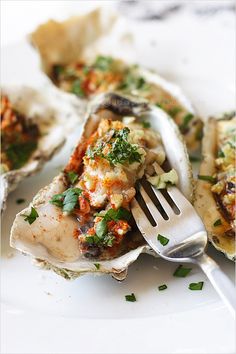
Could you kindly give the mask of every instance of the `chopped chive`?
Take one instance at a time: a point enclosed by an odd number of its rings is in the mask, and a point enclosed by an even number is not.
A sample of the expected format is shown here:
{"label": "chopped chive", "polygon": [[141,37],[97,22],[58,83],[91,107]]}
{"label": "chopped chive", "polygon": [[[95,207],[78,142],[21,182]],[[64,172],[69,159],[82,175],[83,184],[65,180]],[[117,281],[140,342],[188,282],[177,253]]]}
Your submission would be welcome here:
{"label": "chopped chive", "polygon": [[25,199],[21,198],[17,199],[16,202],[17,204],[21,204],[25,202]]}
{"label": "chopped chive", "polygon": [[198,175],[198,179],[201,180],[202,180],[212,183],[216,183],[216,178],[212,177],[213,176],[203,175]]}
{"label": "chopped chive", "polygon": [[100,264],[98,263],[94,263],[94,265],[98,271],[100,268]]}
{"label": "chopped chive", "polygon": [[185,277],[189,274],[192,269],[193,268],[185,268],[182,265],[178,266],[178,267],[173,274],[173,276],[180,277]]}
{"label": "chopped chive", "polygon": [[167,285],[165,284],[158,286],[158,290],[161,291],[165,290],[166,288],[167,290]]}
{"label": "chopped chive", "polygon": [[217,219],[214,223],[213,226],[216,227],[222,225],[222,223],[221,219]]}
{"label": "chopped chive", "polygon": [[125,297],[126,301],[133,302],[137,301],[135,296],[134,293],[129,294],[131,295],[125,295]]}
{"label": "chopped chive", "polygon": [[195,283],[190,283],[189,285],[189,289],[192,290],[202,290],[204,282],[202,280],[201,282]]}
{"label": "chopped chive", "polygon": [[164,236],[160,234],[158,234],[157,239],[163,246],[167,245],[169,241],[169,239]]}

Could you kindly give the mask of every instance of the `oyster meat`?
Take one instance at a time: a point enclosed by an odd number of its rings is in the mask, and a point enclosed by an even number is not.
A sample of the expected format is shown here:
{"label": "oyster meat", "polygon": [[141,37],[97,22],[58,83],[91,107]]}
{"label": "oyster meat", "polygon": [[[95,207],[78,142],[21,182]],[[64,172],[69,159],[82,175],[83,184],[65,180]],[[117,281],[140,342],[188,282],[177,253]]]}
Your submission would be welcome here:
{"label": "oyster meat", "polygon": [[1,108],[1,143],[2,147],[1,152],[1,195],[0,202],[2,211],[5,207],[8,193],[15,189],[21,180],[28,176],[33,174],[40,170],[46,161],[49,160],[64,143],[67,134],[78,121],[81,108],[76,100],[54,88],[46,89],[42,92],[31,87],[5,87],[2,89]]}
{"label": "oyster meat", "polygon": [[235,260],[235,202],[236,168],[235,170],[236,162],[235,140],[236,132],[236,118],[235,113],[226,115],[220,119],[210,118],[206,124],[204,129],[203,148],[202,147],[203,160],[200,167],[196,192],[195,206],[204,223],[207,230],[209,239],[216,249],[224,253],[230,259]]}
{"label": "oyster meat", "polygon": [[171,168],[176,171],[178,177],[177,184],[190,201],[192,197],[192,173],[185,145],[177,127],[171,118],[162,110],[134,97],[127,97],[112,93],[108,93],[97,97],[95,101],[91,104],[80,140],[63,171],[56,177],[50,185],[39,191],[29,207],[18,213],[11,229],[11,246],[32,256],[40,266],[50,269],[67,278],[75,278],[87,272],[108,273],[120,280],[126,277],[128,267],[142,252],[153,253],[137,229],[130,213],[130,203],[135,194],[135,182],[145,174],[150,177],[156,174],[153,164],[155,161],[161,165],[168,162]]}
{"label": "oyster meat", "polygon": [[[65,91],[76,95],[78,99],[87,101],[92,98],[95,94],[111,91],[118,91],[124,94],[131,94],[146,98],[151,103],[160,107],[168,113],[176,122],[185,138],[187,146],[190,150],[196,150],[199,146],[202,133],[202,123],[191,104],[179,88],[158,75],[154,72],[143,68],[136,65],[132,65],[120,60],[104,54],[94,49],[92,57],[91,50],[100,37],[108,32],[108,27],[103,24],[102,20],[106,19],[106,24],[110,21],[110,17],[102,16],[98,9],[84,17],[75,17],[64,22],[60,22],[51,21],[40,26],[35,32],[31,34],[31,42],[37,49],[40,55],[43,69],[56,86]],[[98,32],[93,32],[95,28],[99,28]],[[90,49],[90,54],[86,53],[88,48]],[[113,35],[111,32],[111,39]]]}

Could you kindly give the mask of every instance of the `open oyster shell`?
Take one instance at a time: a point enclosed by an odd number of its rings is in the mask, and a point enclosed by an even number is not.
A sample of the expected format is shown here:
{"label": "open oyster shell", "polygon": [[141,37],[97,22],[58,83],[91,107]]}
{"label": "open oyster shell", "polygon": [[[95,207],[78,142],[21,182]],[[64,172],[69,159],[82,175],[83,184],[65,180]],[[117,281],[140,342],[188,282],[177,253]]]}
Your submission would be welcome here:
{"label": "open oyster shell", "polygon": [[58,90],[53,88],[40,91],[34,88],[13,86],[11,87],[4,87],[1,91],[2,95],[7,96],[12,104],[13,109],[23,115],[26,120],[29,120],[37,125],[40,134],[38,140],[38,144],[37,148],[32,154],[26,163],[20,168],[1,173],[0,205],[1,211],[5,208],[8,194],[16,188],[22,179],[26,177],[34,174],[42,168],[46,161],[52,158],[52,157],[64,143],[68,132],[78,123],[78,117],[81,116],[80,112],[82,108],[78,103],[78,101],[71,96],[63,93]]}
{"label": "open oyster shell", "polygon": [[[39,52],[41,60],[42,68],[49,78],[59,87],[68,92],[72,92],[70,86],[72,81],[81,81],[81,76],[74,80],[71,73],[67,83],[60,86],[55,79],[55,66],[64,68],[68,65],[78,63],[82,63],[87,67],[93,65],[97,55],[112,56],[117,63],[118,68],[124,66],[124,78],[129,76],[127,71],[135,66],[128,63],[125,55],[126,49],[122,50],[122,44],[116,36],[118,25],[113,32],[114,17],[104,13],[98,9],[84,16],[73,17],[63,22],[50,21],[40,26],[31,34],[30,38],[31,42]],[[195,110],[180,88],[176,85],[166,80],[153,71],[136,66],[135,73],[137,80],[144,80],[147,84],[152,86],[152,93],[149,94],[148,98],[152,104],[161,104],[163,109],[172,117],[180,128],[186,142],[188,149],[195,150],[199,147],[202,129],[202,123]],[[118,87],[114,87],[112,81],[110,87],[107,83],[105,78],[98,81],[103,83],[103,87],[93,93],[113,91],[112,92],[119,90],[122,93],[126,93],[146,98],[148,94],[146,90],[138,90],[129,88],[124,91]],[[78,94],[78,99],[82,101],[88,101],[94,94],[90,92],[89,94],[84,94],[82,99]],[[113,67],[108,80],[111,80],[111,75],[118,76]],[[85,83],[85,87],[89,86],[88,74],[86,74]],[[92,73],[91,86],[94,86],[94,78],[96,74]],[[119,50],[118,56],[114,49],[115,45]],[[123,58],[123,60],[115,59],[116,57]],[[124,24],[120,27],[125,27]]]}
{"label": "open oyster shell", "polygon": [[[68,279],[75,278],[84,273],[107,273],[112,275],[116,279],[121,280],[125,278],[127,274],[128,266],[135,261],[141,253],[148,253],[153,254],[151,250],[139,232],[131,232],[127,237],[126,247],[122,255],[112,259],[99,261],[99,270],[96,266],[96,260],[87,259],[80,253],[78,245],[78,240],[73,236],[78,227],[78,222],[75,217],[62,214],[62,210],[49,203],[53,195],[63,192],[66,188],[66,184],[64,174],[60,173],[50,184],[38,192],[29,207],[20,212],[16,217],[12,227],[10,243],[12,247],[32,256],[40,266],[52,270]],[[175,169],[179,177],[179,186],[188,199],[192,200],[192,173],[185,145],[177,127],[171,118],[163,111],[142,101],[137,102],[134,98],[129,98],[111,93],[98,97],[90,107],[81,137],[76,149],[78,152],[84,141],[96,131],[101,118],[105,116],[115,120],[120,119],[124,116],[144,117],[149,120],[153,129],[158,131],[161,137],[168,161],[171,167]],[[37,211],[39,216],[31,225],[24,221],[23,215],[30,212],[32,205]]]}
{"label": "open oyster shell", "polygon": [[[235,253],[235,199],[235,148],[234,143],[231,145],[229,138],[230,134],[235,136],[236,128],[236,120],[235,113],[233,113],[225,116],[221,119],[210,118],[206,123],[204,130],[204,134],[202,150],[203,159],[200,167],[199,178],[204,178],[202,179],[198,179],[195,195],[195,207],[199,214],[202,218],[208,233],[209,240],[214,246],[218,250],[224,253],[226,257],[235,261],[236,258]],[[224,208],[220,195],[212,192],[212,187],[214,183],[209,183],[212,181],[202,180],[206,177],[215,177],[219,180],[224,177],[226,172],[229,177],[229,165],[228,163],[223,167],[224,171],[221,171],[221,175],[219,179],[217,177],[217,171],[221,163],[221,159],[228,159],[230,154],[233,161],[231,167],[231,172],[230,183],[226,179],[226,184],[223,188],[222,192],[225,193],[225,187],[229,197],[233,199],[232,205],[234,217],[229,218],[228,212]],[[222,146],[222,142],[225,143],[225,152],[221,151]],[[221,181],[218,187],[220,187]]]}

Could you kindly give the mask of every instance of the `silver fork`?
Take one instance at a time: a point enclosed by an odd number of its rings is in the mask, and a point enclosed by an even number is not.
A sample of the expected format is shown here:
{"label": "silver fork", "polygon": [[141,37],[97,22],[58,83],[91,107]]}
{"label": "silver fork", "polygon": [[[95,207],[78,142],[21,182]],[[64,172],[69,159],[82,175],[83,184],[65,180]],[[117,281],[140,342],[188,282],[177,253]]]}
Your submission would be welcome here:
{"label": "silver fork", "polygon": [[[174,262],[188,262],[196,264],[203,270],[222,299],[235,316],[236,307],[236,289],[233,284],[222,271],[215,261],[208,256],[205,252],[207,244],[207,234],[202,221],[192,205],[183,195],[178,188],[171,186],[164,191],[157,190],[146,181],[139,185],[139,191],[132,203],[131,211],[139,229],[147,242],[155,252],[165,259]],[[157,238],[158,233],[169,240],[165,246],[160,243]],[[151,189],[150,193],[154,194],[151,198],[149,193],[144,189],[143,185]],[[144,212],[145,204],[150,214],[148,218]],[[158,172],[162,173],[164,171],[157,165]],[[141,194],[144,203],[139,199]]]}

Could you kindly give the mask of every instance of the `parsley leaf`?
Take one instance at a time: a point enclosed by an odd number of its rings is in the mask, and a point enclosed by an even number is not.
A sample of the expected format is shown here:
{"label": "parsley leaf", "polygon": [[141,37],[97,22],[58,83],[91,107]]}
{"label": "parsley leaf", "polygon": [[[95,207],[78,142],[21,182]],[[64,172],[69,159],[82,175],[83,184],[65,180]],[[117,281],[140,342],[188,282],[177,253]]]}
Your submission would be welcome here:
{"label": "parsley leaf", "polygon": [[21,198],[17,199],[16,202],[17,204],[21,204],[25,202],[25,199]]}
{"label": "parsley leaf", "polygon": [[98,271],[100,268],[100,264],[98,263],[94,263],[94,265]]}
{"label": "parsley leaf", "polygon": [[50,203],[62,208],[64,213],[65,212],[69,213],[73,212],[74,209],[76,205],[79,206],[77,203],[78,203],[78,196],[80,196],[82,192],[83,191],[79,188],[70,188],[63,192],[64,193],[54,195],[51,200]]}
{"label": "parsley leaf", "polygon": [[189,289],[192,290],[202,290],[204,284],[203,280],[202,282],[194,283],[190,283],[189,285]]}
{"label": "parsley leaf", "polygon": [[181,264],[175,271],[173,275],[173,276],[180,277],[185,277],[189,274],[192,269],[193,268],[184,268]]}
{"label": "parsley leaf", "polygon": [[158,234],[157,239],[163,246],[167,245],[169,241],[169,239],[164,236],[160,234]]}
{"label": "parsley leaf", "polygon": [[179,128],[181,129],[179,130],[183,133],[185,133],[189,123],[194,117],[194,115],[190,113],[189,113],[185,115],[183,119],[183,121]]}
{"label": "parsley leaf", "polygon": [[97,56],[95,63],[93,65],[94,68],[97,69],[98,69],[102,71],[106,71],[110,69],[113,62],[113,59],[109,56],[105,57],[107,56]]}
{"label": "parsley leaf", "polygon": [[102,220],[98,222],[95,226],[96,235],[100,238],[103,238],[107,233],[108,229],[106,220],[103,218]]}
{"label": "parsley leaf", "polygon": [[137,300],[135,295],[134,294],[134,293],[129,294],[131,295],[125,295],[125,297],[126,301],[131,302],[136,302]]}
{"label": "parsley leaf", "polygon": [[151,126],[150,122],[144,121],[143,120],[142,124],[144,128],[150,128]]}
{"label": "parsley leaf", "polygon": [[81,81],[82,80],[78,79],[74,81],[72,85],[71,92],[80,97],[84,97],[85,95],[85,94],[82,87]]}
{"label": "parsley leaf", "polygon": [[31,207],[31,211],[29,215],[22,214],[23,218],[24,216],[24,221],[26,221],[31,225],[39,216],[35,208],[33,207]]}
{"label": "parsley leaf", "polygon": [[73,171],[71,171],[67,173],[67,176],[69,180],[71,183],[72,184],[73,184],[77,181],[78,177],[78,174]]}
{"label": "parsley leaf", "polygon": [[213,226],[216,227],[222,225],[222,223],[221,219],[217,219],[214,223]]}
{"label": "parsley leaf", "polygon": [[167,290],[167,285],[165,284],[158,286],[158,290],[161,291],[165,290],[166,288]]}

